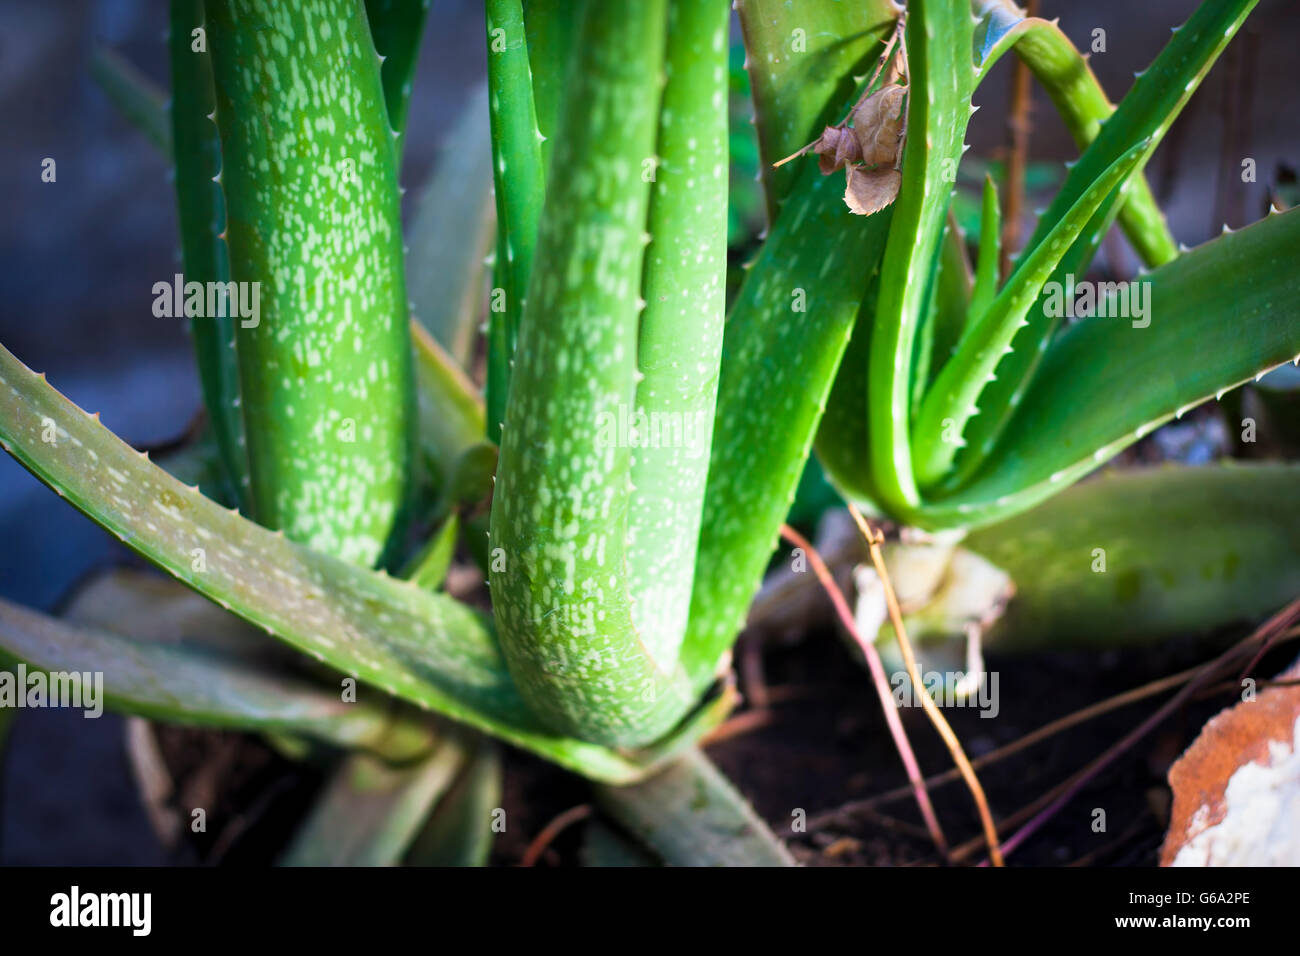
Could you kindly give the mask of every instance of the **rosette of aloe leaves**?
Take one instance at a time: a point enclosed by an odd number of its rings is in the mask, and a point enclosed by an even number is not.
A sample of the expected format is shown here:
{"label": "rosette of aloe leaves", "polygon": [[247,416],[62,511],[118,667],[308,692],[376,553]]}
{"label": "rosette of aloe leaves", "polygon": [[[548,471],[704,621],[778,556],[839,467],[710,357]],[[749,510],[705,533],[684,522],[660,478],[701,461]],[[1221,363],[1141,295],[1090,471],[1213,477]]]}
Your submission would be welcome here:
{"label": "rosette of aloe leaves", "polygon": [[[259,290],[259,314],[191,317],[208,424],[202,442],[165,462],[140,455],[8,352],[0,349],[0,444],[57,493],[213,607],[187,620],[184,643],[138,582],[62,621],[0,602],[0,649],[39,668],[103,671],[110,707],[159,720],[262,732],[289,750],[311,745],[339,755],[339,771],[288,850],[289,862],[482,861],[495,807],[495,738],[594,780],[603,806],[663,862],[789,863],[791,857],[695,746],[735,705],[728,660],[813,447],[837,489],[866,510],[927,531],[974,530],[1032,598],[1035,569],[1106,514],[1105,538],[1141,575],[1160,564],[1169,593],[1197,555],[1132,547],[1153,533],[1130,488],[1072,484],[1172,417],[1295,358],[1300,350],[1300,217],[1288,211],[1180,253],[1143,179],[1144,164],[1255,3],[1208,1],[1183,25],[1115,107],[1061,31],[996,0],[736,1],[752,89],[770,230],[727,307],[729,5],[723,0],[485,0],[488,85],[450,137],[437,174],[403,230],[399,181],[404,130],[422,116],[411,82],[427,11],[419,0],[172,0],[170,113],[113,59],[96,64],[106,87],[174,159],[185,279]],[[999,197],[986,185],[974,268],[948,216],[977,85],[1008,50],[1033,69],[1081,150],[1007,275],[998,272]],[[1265,611],[1298,589],[1287,465],[1173,474],[1181,508],[1240,541],[1244,571],[1198,603],[1197,627]],[[1149,321],[1054,318],[1049,290],[1083,273],[1115,222],[1148,265]],[[454,598],[444,581],[458,547],[483,567],[491,601]],[[1056,493],[1051,520],[1068,541],[1033,538],[1033,508]],[[1152,633],[1171,629],[1168,592],[1141,620]],[[224,634],[232,615],[250,626],[234,640],[202,640],[203,620]],[[1280,528],[1229,502],[1275,502]]]}

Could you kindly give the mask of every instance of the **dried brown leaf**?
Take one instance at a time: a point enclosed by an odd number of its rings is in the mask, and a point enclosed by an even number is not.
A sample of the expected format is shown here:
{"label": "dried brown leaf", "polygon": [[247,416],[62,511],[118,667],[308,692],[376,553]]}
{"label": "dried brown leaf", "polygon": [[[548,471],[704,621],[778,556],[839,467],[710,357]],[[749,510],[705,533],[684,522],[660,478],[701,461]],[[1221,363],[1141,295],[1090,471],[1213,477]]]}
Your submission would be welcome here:
{"label": "dried brown leaf", "polygon": [[847,166],[847,186],[845,194],[845,202],[853,213],[859,215],[871,215],[893,203],[897,196],[901,185],[901,171],[887,166],[869,170],[856,166]]}
{"label": "dried brown leaf", "polygon": [[902,132],[902,113],[906,91],[905,86],[886,86],[865,99],[855,107],[852,115],[853,133],[857,141],[861,160],[866,166],[893,166],[897,162]]}

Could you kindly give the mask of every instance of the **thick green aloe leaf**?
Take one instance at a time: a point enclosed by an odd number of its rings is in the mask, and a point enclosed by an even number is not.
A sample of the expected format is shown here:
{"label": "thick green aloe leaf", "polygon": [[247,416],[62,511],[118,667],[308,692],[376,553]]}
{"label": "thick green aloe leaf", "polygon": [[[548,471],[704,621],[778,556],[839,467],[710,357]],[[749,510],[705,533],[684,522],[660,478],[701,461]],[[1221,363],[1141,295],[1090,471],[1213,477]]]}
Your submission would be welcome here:
{"label": "thick green aloe leaf", "polygon": [[397,151],[400,158],[407,119],[412,83],[430,0],[366,0],[366,13],[376,51],[383,59],[381,73],[384,95],[390,126],[397,138]]}
{"label": "thick green aloe leaf", "polygon": [[124,443],[0,347],[0,446],[62,496],[137,552],[214,602],[362,683],[476,727],[587,776],[612,781],[636,780],[650,765],[715,722],[732,702],[723,695],[651,752],[626,755],[550,733],[539,726],[516,691],[486,619],[450,598],[308,549],[230,512],[174,479]]}
{"label": "thick green aloe leaf", "polygon": [[495,283],[505,300],[499,303],[495,291],[490,319],[487,393],[489,437],[499,442],[511,374],[511,366],[528,289],[546,190],[539,132],[534,102],[522,0],[486,0],[489,102],[498,233]]}
{"label": "thick green aloe leaf", "polygon": [[[685,633],[694,576],[702,504],[707,478],[724,327],[727,254],[728,148],[727,72],[729,8],[725,0],[670,0],[664,86],[653,170],[642,293],[645,304],[638,329],[635,413],[635,438],[629,477],[633,488],[628,519],[627,567],[633,622],[651,659],[661,662],[675,661]],[[611,439],[622,441],[615,421],[609,431]]]}
{"label": "thick green aloe leaf", "polygon": [[164,155],[170,154],[172,146],[171,130],[166,121],[166,94],[158,88],[132,64],[112,49],[98,47],[92,55],[90,65],[91,76],[127,120],[139,130]]}
{"label": "thick green aloe leaf", "polygon": [[787,0],[734,0],[743,34],[758,136],[769,223],[775,223],[778,209],[801,175],[796,163],[775,168],[773,164],[816,139],[824,126],[842,121],[858,88],[874,66],[873,58],[896,22],[897,12],[890,0],[830,0],[814,3],[792,3]]}
{"label": "thick green aloe leaf", "polygon": [[867,375],[871,344],[872,317],[878,299],[879,273],[872,278],[859,310],[863,320],[853,323],[850,338],[835,376],[816,434],[815,447],[817,456],[835,487],[843,497],[853,501],[866,512],[877,515],[881,512],[878,493],[872,480],[870,457],[869,424],[863,400],[867,392]]}
{"label": "thick green aloe leaf", "polygon": [[869,217],[851,216],[844,206],[842,180],[822,176],[810,161],[745,280],[724,330],[724,352],[688,636],[681,657],[697,686],[706,687],[741,627],[778,539],[779,528],[789,511],[864,293],[873,276],[889,231],[890,209]]}
{"label": "thick green aloe leaf", "polygon": [[927,392],[912,430],[913,465],[918,483],[926,489],[940,479],[950,468],[967,422],[979,412],[974,404],[1019,330],[1029,323],[1026,317],[1066,250],[1073,244],[1100,205],[1123,182],[1146,151],[1148,143],[1143,140],[1112,164],[1081,196],[1013,274],[985,313],[968,328],[952,358],[945,364],[932,387]]}
{"label": "thick green aloe leaf", "polygon": [[574,48],[580,25],[573,0],[522,0],[535,111],[538,130],[542,137],[541,152],[544,173],[549,174],[569,67],[575,57]]}
{"label": "thick green aloe leaf", "polygon": [[[1006,50],[1014,49],[1050,97],[1080,150],[1088,146],[1114,109],[1088,63],[1054,22],[1024,16],[1024,11],[1011,0],[972,0],[972,6],[982,23],[977,32],[977,55],[981,80]],[[1130,180],[1118,217],[1121,226],[1143,262],[1149,267],[1165,263],[1178,256],[1177,246],[1143,175],[1135,174]]]}
{"label": "thick green aloe leaf", "polygon": [[415,316],[464,370],[471,370],[483,316],[486,284],[485,261],[495,237],[491,138],[486,84],[473,88],[458,119],[442,140],[433,172],[414,205],[408,231],[407,268],[409,294]]}
{"label": "thick green aloe leaf", "polygon": [[410,717],[395,721],[388,701],[347,703],[338,691],[280,669],[270,669],[226,647],[178,639],[185,636],[174,632],[168,640],[138,638],[71,624],[0,599],[0,653],[43,671],[101,674],[105,709],[174,723],[254,731],[295,733],[342,747],[370,749],[408,758],[429,747],[429,733]]}
{"label": "thick green aloe leaf", "polygon": [[[1175,118],[1254,5],[1254,0],[1233,0],[1229,3],[1205,3],[1175,35],[1142,75],[1069,172],[1057,196],[1043,214],[1014,271],[1023,272],[1033,251],[1044,243],[1057,222],[1100,174],[1144,137],[1151,142],[1137,167],[1139,172]],[[971,421],[964,450],[957,456],[957,470],[948,486],[954,488],[975,472],[1010,420],[1026,390],[1060,321],[1042,316],[1044,303],[1040,300],[1028,327],[1014,338],[1011,351],[998,365],[995,381],[986,388],[979,399],[981,414]],[[1082,277],[1126,194],[1141,177],[1131,176],[1123,188],[1104,202],[1080,237],[1066,254],[1051,281],[1058,287]]]}
{"label": "thick green aloe leaf", "polygon": [[412,843],[403,861],[407,866],[435,866],[478,867],[487,865],[495,833],[504,822],[502,814],[502,771],[499,747],[480,735],[461,774],[441,800]]}
{"label": "thick green aloe leaf", "polygon": [[236,321],[241,396],[256,520],[312,547],[364,565],[376,562],[400,524],[408,493],[414,419],[409,318],[404,285],[396,152],[384,102],[378,61],[363,10],[354,0],[327,0],[311,5],[280,6],[268,0],[234,0],[208,3],[208,38],[213,60],[232,280],[259,284],[260,315]]}
{"label": "thick green aloe leaf", "polygon": [[695,696],[674,661],[655,661],[634,622],[628,565],[632,441],[617,428],[635,409],[642,263],[651,181],[643,172],[653,163],[668,12],[667,0],[655,0],[624,9],[593,1],[584,6],[582,34],[568,95],[584,109],[565,109],[553,159],[548,200],[515,363],[491,515],[491,545],[503,558],[489,578],[498,629],[514,681],[534,711],[556,730],[610,745],[634,745],[657,739],[689,709]]}
{"label": "thick green aloe leaf", "polygon": [[916,333],[923,316],[925,298],[961,156],[975,78],[972,60],[973,20],[965,0],[919,0],[909,8],[906,35],[908,54],[907,138],[902,162],[902,185],[893,210],[893,222],[881,269],[881,283],[872,332],[866,400],[873,479],[884,505],[895,511],[920,501],[912,467],[909,428],[911,420],[911,375]]}
{"label": "thick green aloe leaf", "polygon": [[926,348],[928,352],[927,374],[914,383],[920,394],[914,391],[913,405],[919,404],[924,389],[951,355],[966,327],[973,318],[971,304],[974,287],[974,278],[966,248],[966,239],[951,209],[946,220],[930,298]]}
{"label": "thick green aloe leaf", "polygon": [[345,756],[280,859],[281,866],[390,866],[398,864],[438,801],[446,794],[460,771],[464,768],[471,744],[468,731],[446,726],[440,733],[432,752],[414,764],[395,766],[363,753]]}
{"label": "thick green aloe leaf", "polygon": [[[211,59],[206,47],[196,50],[194,31],[205,27],[202,0],[171,0],[169,43],[172,85],[169,128],[175,166],[175,182],[185,281],[226,283],[230,278],[229,252],[224,237],[226,216],[223,193],[215,181],[221,170],[220,140],[213,118],[215,99]],[[190,325],[204,403],[228,479],[243,510],[251,508],[251,479],[240,402],[239,370],[235,350],[234,317],[226,310],[219,310],[226,314],[191,316]]]}
{"label": "thick green aloe leaf", "polygon": [[671,866],[794,866],[794,859],[737,791],[699,749],[692,748],[668,765],[663,771],[632,787],[596,787],[596,799],[604,811]]}
{"label": "thick green aloe leaf", "polygon": [[986,646],[1008,650],[1069,644],[1103,646],[1205,632],[1266,615],[1300,593],[1300,466],[1293,464],[1231,464],[1199,467],[1170,466],[1112,472],[1073,487],[1024,515],[973,532],[962,543],[1010,573],[1016,584],[1016,595],[986,638]]}
{"label": "thick green aloe leaf", "polygon": [[1300,355],[1300,275],[1291,267],[1300,255],[1300,210],[1271,216],[1236,233],[1225,234],[1143,277],[1136,293],[1147,297],[1146,320],[1114,317],[1120,308],[1113,296],[1107,300],[1107,312],[1076,322],[1055,341],[999,443],[978,473],[959,492],[908,514],[908,519],[927,527],[983,524],[1026,509],[1061,490],[1172,417]]}

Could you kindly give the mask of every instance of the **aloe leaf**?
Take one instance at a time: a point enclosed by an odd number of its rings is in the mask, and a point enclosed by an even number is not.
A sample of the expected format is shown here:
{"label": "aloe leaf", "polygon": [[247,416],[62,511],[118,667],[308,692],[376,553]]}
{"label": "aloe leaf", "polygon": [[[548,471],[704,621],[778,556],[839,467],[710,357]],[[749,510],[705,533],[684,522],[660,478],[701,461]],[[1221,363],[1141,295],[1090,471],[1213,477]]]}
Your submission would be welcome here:
{"label": "aloe leaf", "polygon": [[206,597],[341,672],[398,697],[476,727],[592,778],[625,782],[636,778],[717,721],[734,701],[724,696],[698,713],[652,751],[626,755],[545,731],[531,716],[513,684],[487,620],[451,598],[308,549],[239,516],[174,480],[49,386],[0,347],[0,446],[67,500],[137,552]]}
{"label": "aloe leaf", "polygon": [[[205,46],[196,50],[194,31],[204,27],[202,0],[171,0],[169,46],[172,81],[169,138],[174,145],[175,182],[185,279],[201,283],[227,283],[230,278],[229,252],[222,235],[225,229],[225,208],[221,189],[215,182],[221,171],[220,141],[213,117],[215,98],[211,60]],[[239,370],[235,350],[234,319],[225,308],[215,315],[205,314],[189,318],[203,399],[224,467],[241,509],[251,509],[251,479],[240,402]]]}
{"label": "aloe leaf", "polygon": [[1300,466],[1293,464],[1230,464],[1198,467],[1171,466],[1115,471],[1077,485],[1027,513],[973,532],[962,543],[1012,574],[1017,590],[1004,615],[986,635],[986,646],[1002,650],[1069,644],[1101,647],[1201,633],[1266,615],[1300,593],[1300,554],[1295,543],[1300,533]]}
{"label": "aloe leaf", "polygon": [[459,516],[452,512],[434,533],[422,548],[411,560],[401,577],[429,590],[438,590],[445,580],[453,558],[460,527]]}
{"label": "aloe leaf", "polygon": [[[631,618],[649,656],[659,662],[675,661],[684,636],[694,575],[702,503],[706,484],[724,326],[727,253],[728,155],[727,71],[729,8],[725,0],[670,0],[664,86],[650,201],[642,294],[644,301],[636,346],[638,371],[633,426],[636,430],[630,479],[633,489],[628,517],[627,573],[633,601]],[[622,440],[614,427],[608,437]]]}
{"label": "aloe leaf", "polygon": [[867,407],[873,480],[884,504],[895,511],[918,503],[919,495],[913,475],[908,429],[911,420],[910,379],[914,342],[956,174],[971,108],[970,99],[975,77],[972,61],[973,23],[965,0],[923,0],[909,10],[906,34],[909,61],[908,74],[907,138],[902,161],[902,186],[894,206],[893,222],[881,269],[881,284],[873,328],[869,362]]}
{"label": "aloe leaf", "polygon": [[690,749],[657,774],[631,787],[596,787],[596,798],[602,809],[671,866],[794,866],[794,859],[743,798],[699,749]]}
{"label": "aloe leaf", "polygon": [[[974,278],[966,249],[965,235],[950,208],[946,219],[929,307],[932,313],[929,349],[932,357],[928,363],[929,374],[916,384],[923,389],[951,355],[971,319],[971,299],[974,289]],[[914,404],[918,404],[922,396],[914,394]]]}
{"label": "aloe leaf", "polygon": [[1114,318],[1121,310],[1114,296],[1098,307],[1098,314],[1073,324],[1054,342],[993,453],[963,489],[907,516],[926,527],[984,524],[1024,510],[1064,488],[1168,420],[1299,355],[1300,317],[1294,305],[1300,295],[1300,276],[1288,265],[1300,255],[1300,211],[1276,214],[1236,233],[1226,234],[1149,273],[1130,293],[1145,297],[1144,318]]}
{"label": "aloe leaf", "polygon": [[972,325],[926,395],[913,429],[913,462],[916,478],[923,488],[931,486],[949,470],[967,421],[979,411],[974,404],[1020,328],[1029,323],[1025,318],[1057,264],[1108,195],[1120,185],[1143,156],[1149,144],[1143,140],[1114,163],[1089,187],[1015,272],[984,315]]}
{"label": "aloe leaf", "polygon": [[574,44],[577,40],[579,21],[574,15],[574,0],[522,0],[535,111],[538,130],[542,137],[541,155],[544,174],[549,174],[555,139],[557,135],[569,65],[575,57]]}
{"label": "aloe leaf", "polygon": [[265,0],[208,4],[208,33],[214,66],[232,276],[250,295],[259,282],[260,314],[236,322],[241,395],[256,520],[312,547],[364,565],[377,561],[403,517],[414,428],[411,353],[403,272],[396,153],[383,99],[377,58],[361,5],[347,0],[284,8]]}
{"label": "aloe leaf", "polygon": [[430,0],[365,0],[366,12],[376,51],[383,59],[381,73],[385,102],[390,126],[397,140],[397,155],[401,157],[412,83]]}
{"label": "aloe leaf", "polygon": [[439,803],[411,845],[403,863],[409,866],[438,866],[479,867],[487,864],[498,819],[502,796],[502,772],[499,748],[486,738],[478,737],[478,747],[468,757],[466,767]]}
{"label": "aloe leaf", "polygon": [[495,284],[505,294],[499,310],[495,296],[490,317],[487,397],[489,437],[499,442],[511,374],[510,370],[538,239],[538,226],[546,193],[541,150],[542,135],[538,130],[521,0],[486,0],[488,76],[498,234]]}
{"label": "aloe leaf", "polygon": [[843,205],[843,186],[837,178],[823,177],[810,162],[743,284],[724,331],[724,349],[710,463],[688,633],[681,657],[697,686],[706,686],[741,627],[778,539],[779,528],[789,511],[864,292],[871,282],[889,231],[890,209],[869,217],[850,216]]}
{"label": "aloe leaf", "polygon": [[500,636],[515,682],[530,705],[553,729],[610,745],[641,744],[659,737],[688,710],[694,696],[673,660],[655,661],[633,619],[627,526],[632,497],[630,437],[619,436],[616,423],[635,409],[639,304],[650,183],[646,163],[653,163],[667,20],[667,0],[656,0],[625,9],[597,2],[587,4],[568,96],[586,108],[565,110],[553,160],[548,203],[517,352],[491,515],[491,545],[504,559],[489,579]]}
{"label": "aloe leaf", "polygon": [[996,187],[991,176],[986,175],[983,191],[978,255],[974,285],[970,301],[970,315],[972,324],[981,319],[989,307],[998,291],[1001,227],[1001,214]]}
{"label": "aloe leaf", "polygon": [[[981,81],[1004,52],[1013,48],[1050,97],[1078,147],[1084,150],[1115,110],[1085,58],[1059,28],[1056,22],[1026,16],[1012,0],[972,0],[972,6],[982,21],[982,36],[977,44],[978,74]],[[1149,267],[1165,263],[1178,256],[1177,246],[1143,175],[1134,175],[1128,184],[1126,196],[1118,213],[1119,223],[1143,262]]]}
{"label": "aloe leaf", "polygon": [[658,867],[664,865],[658,857],[611,824],[599,818],[587,821],[583,834],[583,844],[580,851],[581,865],[585,867],[604,868]]}
{"label": "aloe leaf", "polygon": [[872,58],[897,20],[897,10],[889,0],[859,0],[796,4],[784,0],[734,0],[742,30],[755,114],[769,223],[776,223],[777,211],[800,177],[797,164],[775,167],[775,163],[816,139],[824,126],[842,121],[857,87],[874,64]]}
{"label": "aloe leaf", "polygon": [[351,754],[343,759],[279,861],[283,866],[390,866],[398,864],[436,803],[445,795],[468,758],[465,732],[445,727],[431,753],[414,764],[396,767],[365,754]]}
{"label": "aloe leaf", "polygon": [[870,282],[859,311],[860,320],[852,324],[851,335],[825,404],[825,410],[817,427],[815,445],[817,456],[838,492],[872,514],[880,514],[879,495],[872,480],[870,457],[869,423],[864,403],[867,392],[867,371],[869,363],[872,324],[868,317],[873,317],[880,285],[878,273]]}
{"label": "aloe leaf", "polygon": [[485,432],[485,416],[482,398],[453,358],[418,323],[411,323],[411,331],[414,359],[419,440],[422,462],[436,486],[440,486],[455,463],[466,450],[480,442]]}
{"label": "aloe leaf", "polygon": [[434,170],[415,203],[408,232],[407,267],[409,294],[415,316],[463,369],[471,370],[484,310],[486,286],[485,261],[495,238],[491,139],[486,84],[474,88],[454,125],[441,143]]}
{"label": "aloe leaf", "polygon": [[112,49],[98,47],[91,56],[90,69],[91,76],[128,121],[143,133],[150,142],[164,155],[170,155],[172,147],[171,130],[166,120],[166,95],[132,64]]}
{"label": "aloe leaf", "polygon": [[428,746],[428,734],[409,717],[395,725],[388,704],[345,703],[341,696],[299,676],[260,666],[217,646],[175,640],[146,640],[67,623],[0,599],[0,653],[17,658],[42,671],[102,675],[104,700],[96,702],[111,710],[181,724],[265,732],[291,732],[345,748],[367,748],[409,757]]}
{"label": "aloe leaf", "polygon": [[[1139,78],[1066,177],[1066,181],[1036,227],[1014,272],[1022,271],[1034,249],[1043,243],[1055,224],[1102,171],[1144,137],[1151,143],[1135,170],[1141,170],[1164,133],[1254,5],[1254,0],[1233,0],[1229,3],[1206,3],[1178,30],[1150,67]],[[947,487],[956,487],[974,473],[998,440],[1035,374],[1045,349],[1060,322],[1042,317],[1042,302],[1034,309],[1038,314],[1012,344],[1012,351],[997,365],[996,380],[987,387],[979,399],[980,415],[971,420],[964,450],[957,457],[957,470]],[[1139,178],[1132,176],[1120,192],[1108,198],[1066,255],[1052,282],[1058,286],[1070,282],[1069,276],[1082,276],[1115,216],[1118,204]]]}

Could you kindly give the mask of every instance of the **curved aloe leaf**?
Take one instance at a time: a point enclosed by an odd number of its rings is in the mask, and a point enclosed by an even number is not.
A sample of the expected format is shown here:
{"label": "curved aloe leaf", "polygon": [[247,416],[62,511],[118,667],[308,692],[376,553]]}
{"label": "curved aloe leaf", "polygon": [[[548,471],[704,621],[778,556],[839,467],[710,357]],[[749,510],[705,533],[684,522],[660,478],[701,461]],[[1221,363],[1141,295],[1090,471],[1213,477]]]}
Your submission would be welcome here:
{"label": "curved aloe leaf", "polygon": [[[1066,177],[1064,184],[1038,223],[1014,271],[1021,274],[1034,250],[1043,244],[1060,219],[1097,177],[1142,138],[1150,142],[1136,169],[1140,171],[1175,118],[1254,5],[1255,0],[1205,3],[1175,34],[1150,67],[1139,78]],[[1042,317],[1042,302],[1035,308],[1039,315],[1012,343],[1012,351],[998,364],[997,377],[979,398],[980,415],[971,421],[964,449],[949,487],[957,486],[976,470],[1011,419],[1059,322]],[[1082,275],[1114,218],[1125,191],[1141,178],[1132,176],[1124,188],[1108,198],[1064,258],[1052,281],[1059,286],[1067,284],[1069,275]]]}
{"label": "curved aloe leaf", "polygon": [[688,635],[681,657],[697,686],[706,687],[741,627],[778,539],[779,528],[789,511],[864,292],[871,282],[889,231],[890,209],[869,217],[850,216],[843,205],[843,186],[809,164],[744,282],[726,325],[708,486],[706,491]]}
{"label": "curved aloe leaf", "polygon": [[[1114,109],[1087,61],[1054,22],[1026,16],[1012,0],[972,0],[972,6],[981,19],[982,35],[977,42],[979,77],[981,81],[1004,52],[1014,48],[1018,57],[1029,67],[1052,101],[1080,150],[1089,145]],[[1178,256],[1177,246],[1143,175],[1134,175],[1128,184],[1127,195],[1118,213],[1119,224],[1147,267],[1163,264]]]}
{"label": "curved aloe leaf", "polygon": [[586,108],[565,111],[550,178],[550,193],[516,358],[491,517],[491,543],[504,560],[491,576],[493,604],[506,657],[521,693],[552,728],[611,745],[641,744],[662,734],[688,710],[694,695],[673,660],[658,661],[649,653],[652,642],[637,631],[629,573],[632,453],[630,436],[618,435],[617,422],[635,412],[639,305],[650,182],[644,171],[653,163],[668,7],[663,0],[623,8],[596,2],[587,4],[569,96]]}
{"label": "curved aloe leaf", "polygon": [[815,140],[824,126],[839,122],[852,102],[855,91],[873,64],[871,59],[897,20],[897,11],[889,0],[833,0],[816,3],[791,3],[786,0],[734,0],[743,34],[755,114],[769,223],[775,223],[778,210],[800,177],[797,164],[775,167],[774,163]]}
{"label": "curved aloe leaf", "polygon": [[1075,241],[1100,205],[1122,183],[1146,151],[1148,143],[1143,140],[1110,166],[1080,197],[1010,278],[987,311],[968,329],[952,358],[946,363],[924,399],[912,431],[913,465],[918,483],[926,489],[947,473],[968,420],[979,411],[974,404],[1020,328],[1029,324],[1025,317],[1068,247]]}
{"label": "curved aloe leaf", "polygon": [[396,152],[383,98],[378,61],[362,8],[350,0],[284,7],[265,0],[208,3],[208,35],[213,59],[232,277],[251,295],[259,282],[260,315],[237,321],[240,386],[256,519],[300,541],[358,563],[371,564],[384,552],[405,507],[414,422],[409,318],[404,288]]}
{"label": "curved aloe leaf", "polygon": [[[229,251],[223,237],[226,214],[221,190],[215,182],[221,170],[220,140],[213,119],[215,100],[211,59],[205,48],[197,50],[192,32],[205,26],[202,0],[172,0],[169,42],[172,82],[169,136],[174,146],[175,180],[185,279],[202,283],[227,283],[230,278]],[[240,402],[239,370],[235,350],[234,318],[226,309],[222,314],[191,316],[190,323],[203,398],[222,461],[237,500],[246,512],[251,508],[251,481]]]}
{"label": "curved aloe leaf", "polygon": [[790,854],[748,804],[700,750],[692,748],[660,772],[633,787],[596,787],[596,800],[609,815],[651,849],[670,866],[794,866]]}
{"label": "curved aloe leaf", "polygon": [[243,655],[209,644],[178,641],[183,635],[173,633],[169,641],[130,637],[104,630],[73,625],[0,599],[0,650],[46,672],[88,673],[102,675],[105,706],[111,710],[174,723],[252,731],[297,733],[341,747],[370,749],[406,759],[428,748],[430,740],[427,730],[409,716],[395,722],[389,703],[344,703],[340,693],[303,678],[244,659]]}
{"label": "curved aloe leaf", "polygon": [[365,0],[366,12],[376,51],[383,58],[381,76],[389,124],[397,140],[397,155],[401,157],[412,83],[430,0]]}
{"label": "curved aloe leaf", "polygon": [[486,0],[488,76],[497,221],[496,285],[504,294],[504,304],[494,300],[490,317],[487,397],[489,437],[499,442],[519,327],[529,284],[546,186],[532,85],[522,0]]}
{"label": "curved aloe leaf", "polygon": [[343,759],[279,861],[283,866],[390,866],[398,864],[433,808],[447,792],[468,758],[468,732],[447,726],[440,733],[432,752],[413,765],[394,766],[366,754],[352,754]]}
{"label": "curved aloe leaf", "polygon": [[1028,513],[974,532],[962,543],[1010,573],[1016,584],[1016,595],[986,638],[986,645],[1000,650],[1070,643],[1098,646],[1198,633],[1265,615],[1300,594],[1300,496],[1300,466],[1293,464],[1235,464],[1119,470],[1079,484]]}
{"label": "curved aloe leaf", "polygon": [[973,21],[965,0],[921,0],[909,9],[906,36],[909,61],[908,70],[907,140],[903,155],[902,184],[893,212],[893,222],[881,269],[881,283],[870,348],[867,404],[873,480],[884,504],[894,511],[913,506],[920,500],[912,469],[909,429],[911,418],[910,385],[915,338],[960,158],[976,74],[972,63]]}
{"label": "curved aloe leaf", "polygon": [[551,733],[539,726],[516,691],[487,622],[475,612],[448,597],[308,549],[228,511],[181,483],[134,451],[0,347],[0,446],[62,496],[137,552],[206,597],[341,672],[405,700],[469,724],[592,778],[626,782],[638,778],[656,761],[715,722],[732,702],[725,694],[653,751],[627,755]]}
{"label": "curved aloe leaf", "polygon": [[636,441],[630,471],[631,487],[627,565],[633,622],[652,660],[676,661],[685,631],[695,570],[701,510],[707,477],[723,337],[727,249],[728,151],[727,70],[729,7],[723,0],[674,0],[669,4],[665,86],[656,146],[657,158],[651,190],[641,316],[637,342]]}
{"label": "curved aloe leaf", "polygon": [[549,174],[555,139],[558,134],[561,107],[563,103],[569,65],[575,57],[574,46],[578,35],[579,19],[575,17],[573,0],[522,0],[537,127],[542,137],[541,154],[544,173]]}
{"label": "curved aloe leaf", "polygon": [[1026,509],[1061,490],[1166,421],[1231,388],[1297,357],[1300,352],[1300,277],[1290,265],[1300,256],[1300,211],[1290,211],[1213,240],[1145,276],[1149,324],[1113,317],[1121,310],[1114,304],[1067,329],[1047,352],[1040,369],[990,457],[961,491],[909,513],[907,518],[927,527],[984,524]]}
{"label": "curved aloe leaf", "polygon": [[491,851],[502,793],[502,773],[499,749],[494,743],[480,736],[475,749],[469,754],[466,767],[439,803],[411,845],[403,861],[407,866],[442,866],[477,867],[486,865]]}

